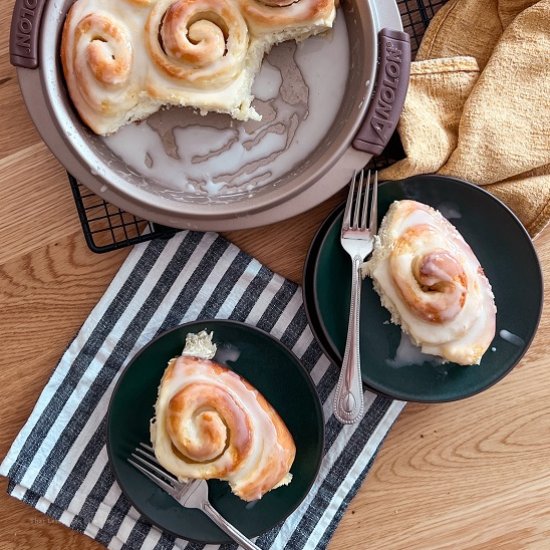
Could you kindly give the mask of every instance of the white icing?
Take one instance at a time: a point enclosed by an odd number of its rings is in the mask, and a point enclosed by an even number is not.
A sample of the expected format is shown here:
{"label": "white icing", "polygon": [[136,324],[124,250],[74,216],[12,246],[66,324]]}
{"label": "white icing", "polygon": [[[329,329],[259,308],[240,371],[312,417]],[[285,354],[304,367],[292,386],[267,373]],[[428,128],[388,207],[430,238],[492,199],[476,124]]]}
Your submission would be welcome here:
{"label": "white icing", "polygon": [[241,353],[239,349],[235,346],[226,343],[218,347],[215,357],[214,357],[217,362],[224,364],[228,364],[228,361],[237,361]]}
{"label": "white icing", "polygon": [[393,368],[400,368],[406,366],[417,365],[426,362],[436,365],[440,365],[445,362],[440,357],[423,353],[421,349],[412,342],[410,338],[406,333],[402,332],[400,342],[396,351],[394,358],[386,360],[386,363]]}
{"label": "white icing", "polygon": [[[333,25],[335,5],[319,6],[312,0],[300,0],[288,6],[278,8],[276,17],[271,7],[271,22],[259,24],[256,16],[237,0],[197,0],[187,5],[172,28],[168,23],[174,0],[153,0],[141,3],[109,0],[79,0],[71,7],[63,35],[63,54],[65,75],[73,101],[84,119],[96,133],[106,135],[133,120],[141,120],[165,105],[186,105],[198,108],[201,112],[214,111],[228,113],[239,120],[260,119],[255,110],[250,107],[252,82],[265,52],[275,43],[293,38],[300,39],[322,32]],[[105,81],[88,64],[91,42],[95,51],[103,52],[104,59],[115,62],[126,61],[126,69],[123,75],[119,72],[113,81]],[[94,26],[80,24],[88,15],[101,16],[108,22],[108,28],[96,19]],[[259,2],[256,7],[261,11],[267,9]],[[194,58],[185,59],[190,53]],[[172,46],[166,41],[171,38]]]}
{"label": "white icing", "polygon": [[[219,373],[213,372],[210,361],[197,361],[179,357],[173,367],[172,375],[169,379],[163,378],[155,408],[156,412],[156,420],[151,431],[151,437],[156,456],[161,465],[183,481],[196,478],[209,479],[213,478],[227,480],[235,493],[252,481],[261,484],[261,480],[257,478],[262,467],[271,460],[275,467],[279,465],[276,458],[284,456],[284,451],[278,441],[276,429],[267,413],[258,402],[257,391],[247,388],[239,376],[229,370]],[[233,463],[233,457],[229,451],[230,445],[218,456],[209,461],[189,463],[180,459],[173,451],[172,442],[167,430],[166,420],[169,403],[173,397],[185,388],[199,384],[205,384],[213,388],[216,387],[229,394],[235,403],[243,410],[250,420],[252,443],[250,451],[238,465],[236,469],[230,469],[226,474],[218,474]],[[192,439],[200,440],[201,434],[194,432],[194,425],[185,425],[186,436]],[[290,480],[286,471],[284,477],[276,482],[286,482]],[[229,438],[238,436],[228,432]],[[261,498],[260,493],[255,498]]]}
{"label": "white icing", "polygon": [[[343,101],[349,68],[349,45],[344,15],[338,12],[333,29],[326,35],[310,38],[296,45],[288,43],[277,45],[263,62],[262,67],[254,82],[253,91],[258,96],[253,105],[264,115],[261,122],[239,122],[222,115],[210,114],[204,117],[185,109],[173,109],[157,113],[144,122],[123,127],[116,133],[103,139],[110,149],[135,171],[168,190],[217,197],[250,192],[284,175],[310,155],[327,135]],[[281,89],[285,78],[287,87]],[[330,78],[326,77],[330,66]]]}
{"label": "white icing", "polygon": [[[374,287],[380,295],[382,304],[392,313],[392,322],[400,324],[424,353],[443,357],[451,361],[466,364],[479,363],[482,354],[488,347],[494,336],[496,310],[491,286],[481,270],[478,260],[457,230],[436,211],[413,201],[395,201],[382,224],[373,255],[362,269],[374,279]],[[410,273],[411,285],[418,285],[410,272],[413,259],[434,250],[444,250],[449,252],[463,268],[466,275],[467,287],[462,307],[453,303],[441,322],[431,322],[422,318],[407,304],[395,282],[393,273],[401,275]],[[436,228],[436,232],[432,232],[427,235],[423,232],[396,258],[393,271],[390,266],[390,259],[397,241],[407,229],[424,224]],[[425,297],[430,298],[429,291]],[[423,294],[419,286],[418,291]]]}
{"label": "white icing", "polygon": [[452,202],[443,202],[438,205],[436,209],[448,220],[453,219],[458,219],[463,218],[459,207],[456,203]]}
{"label": "white icing", "polygon": [[274,98],[278,95],[280,87],[282,83],[282,77],[280,72],[276,67],[272,66],[267,59],[263,60],[260,72],[254,81],[252,88],[252,93],[256,99],[263,101],[268,101]]}
{"label": "white icing", "polygon": [[504,329],[500,330],[499,335],[502,339],[518,347],[522,347],[525,346],[525,341],[519,336],[510,332],[510,331]]}

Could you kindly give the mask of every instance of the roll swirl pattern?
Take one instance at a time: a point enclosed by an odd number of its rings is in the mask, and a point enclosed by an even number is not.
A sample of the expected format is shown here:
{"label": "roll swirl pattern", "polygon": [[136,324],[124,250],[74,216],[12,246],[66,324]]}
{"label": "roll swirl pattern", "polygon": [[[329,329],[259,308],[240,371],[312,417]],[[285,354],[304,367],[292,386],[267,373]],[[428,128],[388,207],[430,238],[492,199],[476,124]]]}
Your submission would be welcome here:
{"label": "roll swirl pattern", "polygon": [[109,119],[120,117],[120,113],[131,110],[138,101],[139,87],[132,79],[134,55],[130,31],[123,21],[115,15],[101,10],[90,13],[80,14],[78,9],[72,9],[67,19],[62,37],[62,63],[67,84],[74,104],[84,121],[95,130],[97,118]]}
{"label": "roll swirl pattern", "polygon": [[299,39],[324,31],[332,26],[335,14],[334,0],[178,0],[78,0],[71,6],[64,24],[61,45],[61,57],[69,94],[83,121],[97,134],[108,135],[127,123],[143,119],[161,108],[169,105],[194,107],[204,114],[209,111],[225,113],[238,120],[261,119],[252,105],[252,85],[265,53],[275,44],[284,40]]}
{"label": "roll swirl pattern", "polygon": [[383,220],[373,256],[365,265],[365,271],[373,278],[375,290],[380,294],[382,303],[392,313],[392,321],[399,325],[425,353],[436,355],[450,361],[465,365],[478,364],[495,336],[496,310],[491,286],[476,256],[455,227],[446,220],[439,212],[424,204],[408,200],[394,202]]}
{"label": "roll swirl pattern", "polygon": [[153,62],[169,76],[194,86],[203,87],[220,86],[235,79],[243,69],[248,49],[249,39],[247,25],[238,8],[231,0],[159,0],[151,12],[146,24],[147,44]]}
{"label": "roll swirl pattern", "polygon": [[271,489],[290,482],[291,476],[289,472],[295,456],[295,448],[292,436],[279,416],[262,395],[247,382],[232,371],[212,361],[188,356],[182,356],[170,362],[161,382],[155,410],[156,415],[151,427],[151,440],[158,461],[181,480],[197,479],[219,479],[228,481],[233,492],[243,500],[250,501],[258,499]]}

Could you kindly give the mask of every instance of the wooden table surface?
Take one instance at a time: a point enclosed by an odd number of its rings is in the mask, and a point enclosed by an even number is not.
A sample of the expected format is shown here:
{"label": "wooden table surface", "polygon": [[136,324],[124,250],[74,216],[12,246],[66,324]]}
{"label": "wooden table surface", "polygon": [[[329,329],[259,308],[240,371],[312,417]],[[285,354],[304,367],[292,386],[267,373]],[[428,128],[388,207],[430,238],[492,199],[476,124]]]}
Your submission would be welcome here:
{"label": "wooden table surface", "polygon": [[[548,353],[550,317],[545,309],[536,339],[519,366],[500,383],[482,394],[457,403],[434,405],[409,404],[391,431],[369,475],[347,511],[330,544],[331,550],[352,548],[405,549],[502,549],[550,549],[550,357]],[[67,344],[104,291],[129,250],[99,255],[89,252],[82,235],[65,172],[40,139],[29,118],[19,94],[15,71],[8,63],[7,35],[12,4],[10,0],[0,18],[0,245],[0,401],[3,405],[0,417],[0,459],[5,456]],[[274,270],[295,281],[300,281],[304,257],[312,234],[339,198],[334,199],[309,212],[280,225],[228,234],[231,240]],[[5,494],[6,480],[2,478],[0,485],[0,549],[99,549],[99,544],[55,522]],[[546,286],[550,289],[550,227],[537,239],[536,246],[544,271]]]}

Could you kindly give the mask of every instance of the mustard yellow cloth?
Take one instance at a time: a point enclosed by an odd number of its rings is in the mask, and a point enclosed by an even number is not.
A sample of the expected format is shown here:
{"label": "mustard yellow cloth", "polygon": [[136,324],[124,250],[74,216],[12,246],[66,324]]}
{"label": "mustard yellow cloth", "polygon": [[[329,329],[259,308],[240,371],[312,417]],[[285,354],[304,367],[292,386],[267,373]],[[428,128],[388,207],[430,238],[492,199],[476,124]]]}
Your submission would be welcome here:
{"label": "mustard yellow cloth", "polygon": [[412,68],[409,89],[398,129],[407,158],[380,172],[383,179],[401,179],[412,175],[435,172],[462,178],[483,186],[502,200],[516,213],[532,236],[538,234],[550,220],[550,0],[450,0],[436,15],[427,30]]}

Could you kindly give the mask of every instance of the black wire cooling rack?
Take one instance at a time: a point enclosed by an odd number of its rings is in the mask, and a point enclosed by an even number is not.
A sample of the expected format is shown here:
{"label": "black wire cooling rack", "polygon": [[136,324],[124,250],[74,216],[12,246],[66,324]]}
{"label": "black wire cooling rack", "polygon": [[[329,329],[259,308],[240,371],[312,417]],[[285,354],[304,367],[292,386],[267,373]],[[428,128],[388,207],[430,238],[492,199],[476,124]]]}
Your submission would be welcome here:
{"label": "black wire cooling rack", "polygon": [[[147,221],[137,217],[105,201],[100,197],[90,191],[72,176],[68,174],[69,181],[86,241],[92,251],[98,253],[108,252],[155,238],[168,238],[178,230]],[[404,29],[410,35],[413,58],[417,51],[424,33],[431,19],[441,6],[448,0],[398,0]],[[384,154],[372,161],[373,168],[381,168],[392,162],[392,158]],[[396,139],[388,145],[388,150],[395,150],[399,145]]]}

